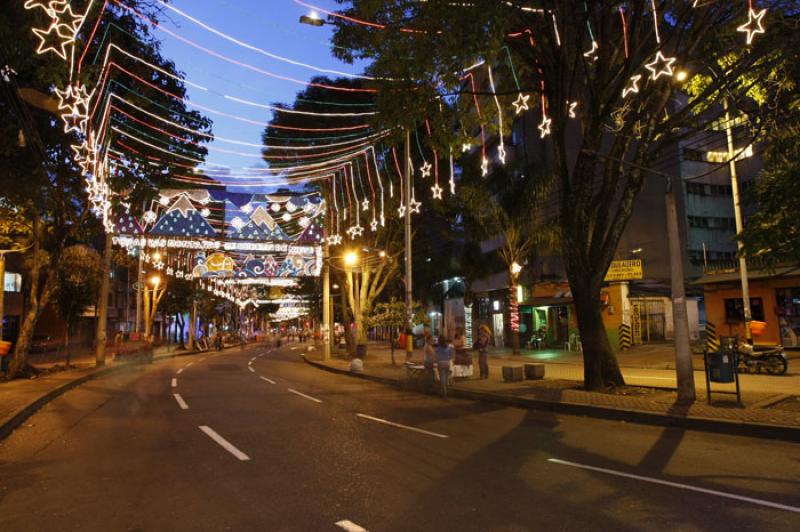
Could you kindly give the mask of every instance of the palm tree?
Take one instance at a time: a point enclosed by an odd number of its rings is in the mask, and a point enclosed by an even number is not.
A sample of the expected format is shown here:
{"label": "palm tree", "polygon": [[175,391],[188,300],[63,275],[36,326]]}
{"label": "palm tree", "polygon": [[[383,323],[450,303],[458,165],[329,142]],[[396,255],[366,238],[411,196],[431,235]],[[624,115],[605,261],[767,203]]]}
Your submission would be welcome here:
{"label": "palm tree", "polygon": [[542,205],[549,191],[550,177],[529,172],[528,176],[517,176],[498,168],[489,179],[462,185],[460,192],[467,226],[471,224],[482,239],[496,239],[498,243],[497,252],[504,264],[509,276],[509,293],[512,315],[512,345],[514,355],[519,354],[520,346],[518,306],[515,299],[521,272],[525,264],[529,262],[539,250],[553,246],[558,238],[558,225],[549,217]]}

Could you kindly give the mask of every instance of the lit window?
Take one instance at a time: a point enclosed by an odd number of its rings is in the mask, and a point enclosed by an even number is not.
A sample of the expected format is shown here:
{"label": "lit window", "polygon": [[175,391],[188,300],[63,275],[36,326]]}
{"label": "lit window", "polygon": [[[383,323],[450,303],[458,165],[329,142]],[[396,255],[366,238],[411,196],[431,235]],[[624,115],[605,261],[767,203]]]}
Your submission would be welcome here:
{"label": "lit window", "polygon": [[[729,160],[729,156],[728,151],[710,151],[706,153],[706,161],[713,163],[727,163]],[[734,150],[734,152],[738,154],[736,157],[736,162],[748,158],[753,157],[754,153],[752,145],[750,145],[743,150]]]}
{"label": "lit window", "polygon": [[16,273],[12,273],[6,272],[4,278],[4,292],[21,292],[22,279],[20,274]]}

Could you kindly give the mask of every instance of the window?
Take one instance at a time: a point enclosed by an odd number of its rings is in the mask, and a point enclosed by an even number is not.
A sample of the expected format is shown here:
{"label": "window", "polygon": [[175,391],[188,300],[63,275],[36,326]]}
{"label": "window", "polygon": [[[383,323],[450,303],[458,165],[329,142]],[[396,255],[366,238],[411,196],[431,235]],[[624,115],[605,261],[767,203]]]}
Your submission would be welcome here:
{"label": "window", "polygon": [[[730,323],[737,322],[743,322],[744,320],[743,302],[741,298],[733,298],[729,299],[725,299],[725,306],[726,322]],[[761,298],[750,298],[750,302],[752,318],[753,320],[764,321],[765,319],[763,303]]]}
{"label": "window", "polygon": [[778,314],[787,317],[800,317],[800,287],[794,287],[790,288],[780,288],[776,289],[776,298]]}
{"label": "window", "polygon": [[20,292],[22,284],[22,279],[20,274],[16,273],[5,272],[4,279],[4,292]]}

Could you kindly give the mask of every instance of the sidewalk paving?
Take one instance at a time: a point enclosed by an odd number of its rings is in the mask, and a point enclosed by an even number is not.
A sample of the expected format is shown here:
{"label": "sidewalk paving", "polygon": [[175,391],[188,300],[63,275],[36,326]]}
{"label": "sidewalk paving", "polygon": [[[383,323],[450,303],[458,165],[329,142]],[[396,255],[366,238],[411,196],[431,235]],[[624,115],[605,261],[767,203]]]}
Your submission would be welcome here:
{"label": "sidewalk paving", "polygon": [[[497,402],[531,408],[542,408],[568,413],[667,425],[678,425],[686,428],[800,440],[800,409],[794,407],[800,394],[800,376],[741,375],[743,409],[736,405],[735,395],[713,393],[713,405],[707,405],[703,371],[694,372],[698,399],[690,406],[676,405],[675,378],[674,371],[657,369],[622,368],[628,386],[615,392],[589,392],[579,388],[584,374],[582,365],[567,363],[545,363],[545,380],[508,383],[502,382],[502,366],[532,362],[528,357],[489,357],[490,378],[486,381],[474,378],[456,381],[451,388],[454,396]],[[364,377],[395,385],[406,385],[410,383],[403,365],[405,353],[395,351],[397,366],[391,366],[389,348],[371,343],[364,365]],[[312,364],[343,373],[348,373],[350,362],[338,356],[322,364],[319,349],[306,358]],[[734,391],[733,385],[712,385],[712,391]],[[422,354],[419,350],[414,353],[413,361],[420,362]],[[473,356],[473,363],[477,365],[477,356]]]}

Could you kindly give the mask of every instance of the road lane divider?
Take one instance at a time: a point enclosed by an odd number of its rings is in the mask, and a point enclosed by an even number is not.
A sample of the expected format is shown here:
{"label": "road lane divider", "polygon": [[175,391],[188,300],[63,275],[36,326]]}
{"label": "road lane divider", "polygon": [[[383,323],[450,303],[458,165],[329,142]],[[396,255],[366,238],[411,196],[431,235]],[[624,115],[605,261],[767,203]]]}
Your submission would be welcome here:
{"label": "road lane divider", "polygon": [[176,393],[173,396],[181,409],[184,410],[188,410],[189,408],[188,404],[185,401],[180,394]]}
{"label": "road lane divider", "polygon": [[349,520],[342,520],[335,523],[335,525],[343,529],[348,532],[368,532],[366,529]]}
{"label": "road lane divider", "polygon": [[360,413],[356,413],[356,416],[365,419],[399,428],[443,439],[449,438],[449,436],[442,434],[410,426],[397,423],[380,418],[375,417]]}
{"label": "road lane divider", "polygon": [[176,378],[172,378],[171,383],[171,387],[173,388],[177,387],[177,380]]}
{"label": "road lane divider", "polygon": [[276,381],[275,381],[263,376],[260,376],[259,378],[271,384],[275,385],[276,383]]}
{"label": "road lane divider", "polygon": [[323,401],[290,388],[288,388],[288,391],[299,396],[317,403],[322,403]]}
{"label": "road lane divider", "polygon": [[643,476],[610,469],[583,464],[552,458],[546,461],[556,464],[563,465],[620,477],[687,490],[750,503],[758,505],[791,512],[800,513],[800,507],[786,505],[762,499],[755,498],[724,492],[656,478]]}
{"label": "road lane divider", "polygon": [[176,371],[177,376],[178,375],[179,375],[183,372],[185,368],[181,368]]}
{"label": "road lane divider", "polygon": [[238,449],[215,431],[211,427],[203,425],[204,426],[199,426],[200,430],[210,437],[214,441],[234,456],[241,461],[249,461],[250,457]]}
{"label": "road lane divider", "polygon": [[248,370],[253,373],[255,373],[255,371],[253,367],[252,366],[248,366]]}

